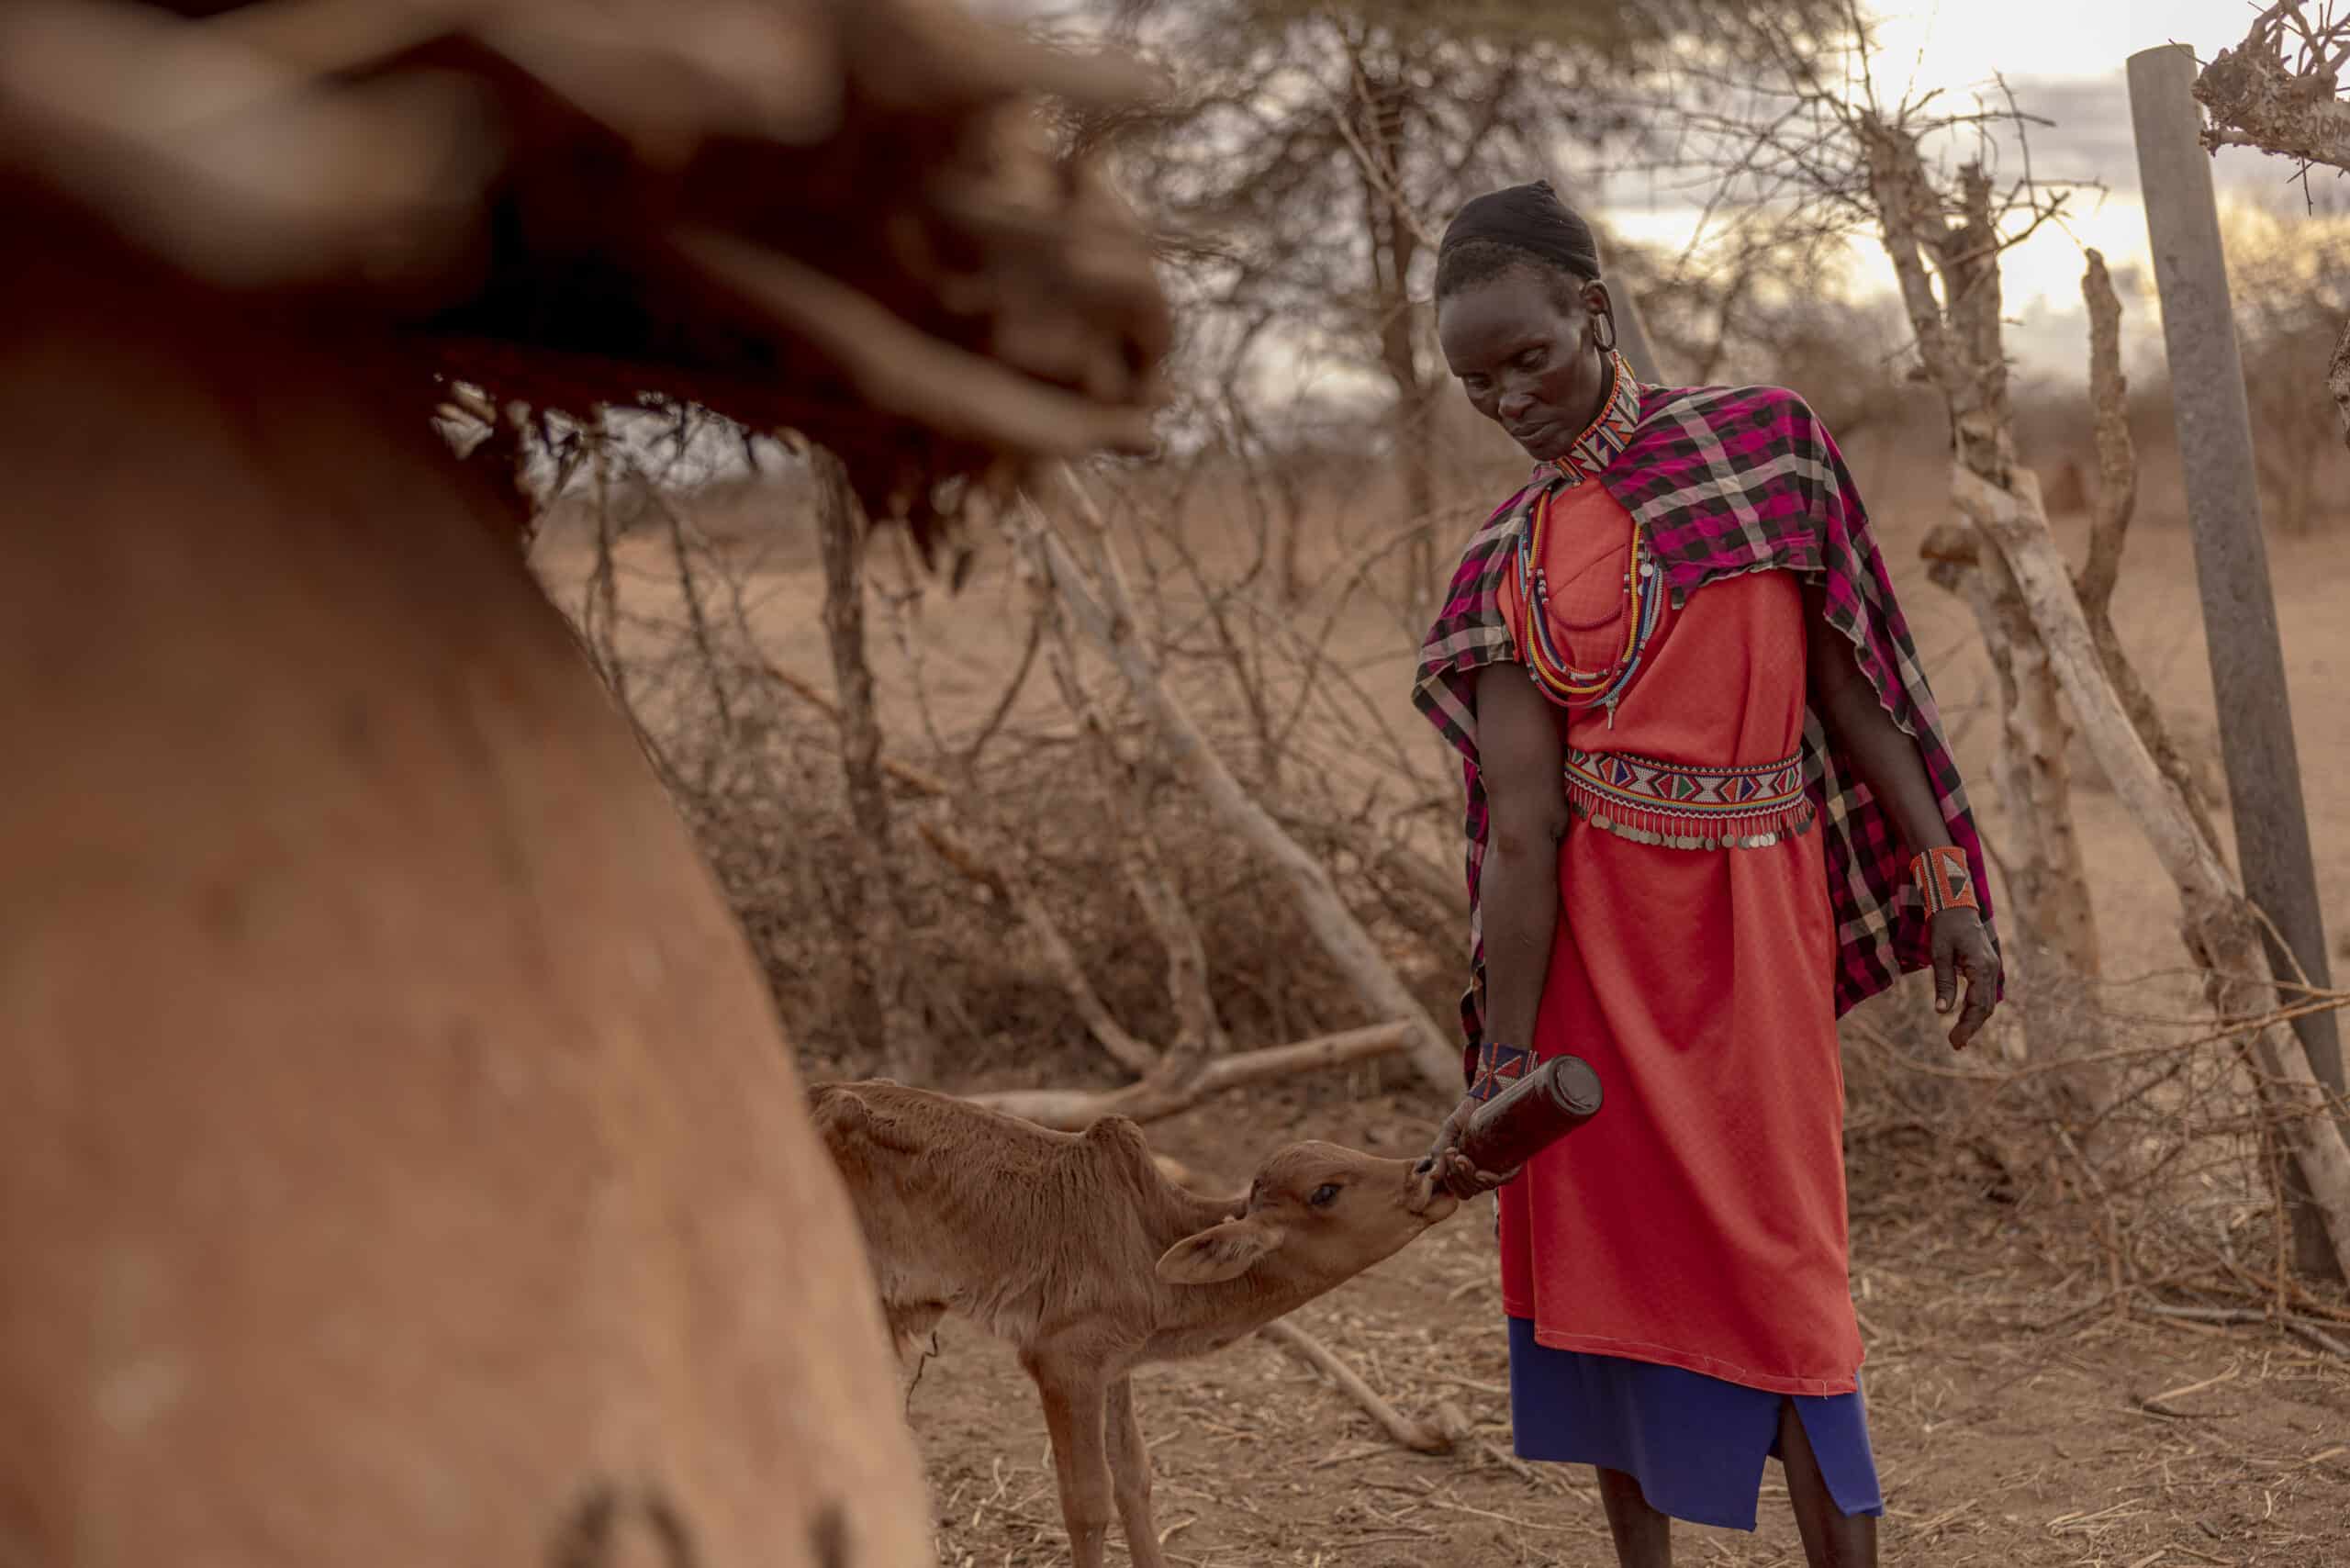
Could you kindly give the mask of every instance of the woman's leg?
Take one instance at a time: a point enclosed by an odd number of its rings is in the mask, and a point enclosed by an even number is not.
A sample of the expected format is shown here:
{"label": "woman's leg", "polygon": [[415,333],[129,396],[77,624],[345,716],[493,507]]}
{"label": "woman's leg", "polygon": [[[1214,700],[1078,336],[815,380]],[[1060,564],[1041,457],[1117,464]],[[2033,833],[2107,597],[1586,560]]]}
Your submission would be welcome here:
{"label": "woman's leg", "polygon": [[1779,1425],[1779,1448],[1794,1511],[1809,1568],[1877,1568],[1877,1520],[1871,1515],[1846,1516],[1839,1508],[1820,1470],[1799,1414],[1792,1400],[1782,1400]]}
{"label": "woman's leg", "polygon": [[1621,1568],[1671,1568],[1670,1518],[1649,1505],[1636,1478],[1627,1473],[1595,1467],[1599,1488]]}

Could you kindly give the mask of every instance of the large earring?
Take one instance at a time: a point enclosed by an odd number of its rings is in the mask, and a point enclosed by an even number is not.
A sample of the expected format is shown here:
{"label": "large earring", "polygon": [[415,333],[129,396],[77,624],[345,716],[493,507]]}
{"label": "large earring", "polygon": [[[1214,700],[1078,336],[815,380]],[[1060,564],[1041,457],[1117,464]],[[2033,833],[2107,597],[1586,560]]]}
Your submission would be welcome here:
{"label": "large earring", "polygon": [[[1599,315],[1594,320],[1594,342],[1603,354],[1611,354],[1616,351],[1617,333],[1611,311]],[[1606,330],[1604,339],[1599,335],[1602,325]]]}

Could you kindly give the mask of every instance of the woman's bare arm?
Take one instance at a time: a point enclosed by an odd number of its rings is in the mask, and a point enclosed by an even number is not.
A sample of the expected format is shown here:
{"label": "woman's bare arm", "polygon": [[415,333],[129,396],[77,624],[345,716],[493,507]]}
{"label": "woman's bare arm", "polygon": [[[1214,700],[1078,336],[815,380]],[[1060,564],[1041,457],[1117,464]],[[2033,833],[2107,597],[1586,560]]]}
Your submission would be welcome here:
{"label": "woman's bare arm", "polygon": [[[1496,664],[1481,670],[1476,682],[1479,764],[1489,803],[1488,834],[1479,887],[1485,960],[1485,1023],[1488,1038],[1519,1048],[1530,1048],[1560,915],[1558,856],[1569,821],[1563,784],[1563,751],[1556,710],[1516,664]],[[1431,1150],[1440,1180],[1458,1195],[1466,1196],[1501,1183],[1509,1174],[1479,1171],[1451,1148],[1473,1106],[1465,1101],[1446,1123]]]}
{"label": "woman's bare arm", "polygon": [[1480,673],[1476,688],[1480,764],[1491,812],[1480,890],[1486,969],[1486,1028],[1491,1038],[1519,1048],[1530,1047],[1560,913],[1557,855],[1569,823],[1563,779],[1563,747],[1558,726],[1558,711],[1516,664],[1489,666]]}

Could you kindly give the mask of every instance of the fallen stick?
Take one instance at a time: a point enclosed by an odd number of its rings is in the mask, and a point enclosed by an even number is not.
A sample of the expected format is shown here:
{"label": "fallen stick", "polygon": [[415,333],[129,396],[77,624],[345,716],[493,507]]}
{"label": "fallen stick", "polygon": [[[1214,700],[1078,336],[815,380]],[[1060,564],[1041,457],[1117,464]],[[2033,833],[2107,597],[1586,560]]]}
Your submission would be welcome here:
{"label": "fallen stick", "polygon": [[1344,1064],[1404,1051],[1415,1038],[1415,1024],[1400,1020],[1290,1044],[1209,1058],[1186,1077],[1155,1075],[1120,1089],[1104,1092],[1068,1090],[1009,1091],[968,1096],[975,1103],[1059,1130],[1079,1131],[1107,1115],[1125,1115],[1141,1123],[1171,1115],[1214,1095],[1304,1070]]}
{"label": "fallen stick", "polygon": [[2158,1303],[2143,1304],[2143,1310],[2154,1316],[2183,1321],[2232,1325],[2270,1322],[2270,1314],[2265,1310],[2249,1308],[2182,1306]]}
{"label": "fallen stick", "polygon": [[2143,1308],[2153,1315],[2192,1325],[2216,1325],[2237,1326],[2258,1324],[2276,1326],[2312,1345],[2344,1360],[2350,1360],[2350,1345],[2306,1319],[2288,1315],[2281,1316],[2271,1311],[2249,1308],[2206,1308],[2148,1304]]}
{"label": "fallen stick", "polygon": [[1295,1353],[1326,1375],[1382,1427],[1399,1444],[1416,1452],[1434,1454],[1450,1453],[1455,1444],[1457,1432],[1464,1430],[1467,1424],[1440,1402],[1438,1420],[1424,1421],[1406,1417],[1369,1386],[1357,1372],[1318,1339],[1291,1323],[1276,1319],[1258,1332]]}
{"label": "fallen stick", "polygon": [[2284,1327],[2290,1332],[2312,1345],[2344,1360],[2350,1360],[2350,1345],[2321,1329],[2308,1321],[2296,1317],[2288,1317],[2284,1320]]}

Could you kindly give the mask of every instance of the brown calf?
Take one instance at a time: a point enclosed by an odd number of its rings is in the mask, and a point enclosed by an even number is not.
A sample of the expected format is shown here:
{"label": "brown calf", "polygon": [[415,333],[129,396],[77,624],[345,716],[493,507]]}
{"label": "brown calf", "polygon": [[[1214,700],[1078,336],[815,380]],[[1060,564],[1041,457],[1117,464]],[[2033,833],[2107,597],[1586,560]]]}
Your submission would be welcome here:
{"label": "brown calf", "polygon": [[1378,1159],[1323,1142],[1293,1143],[1265,1161],[1244,1201],[1203,1198],[1161,1175],[1132,1120],[1106,1117],[1080,1135],[1062,1134],[951,1097],[883,1081],[821,1085],[811,1094],[816,1125],[848,1185],[901,1359],[948,1311],[963,1314],[1014,1345],[1041,1394],[1076,1568],[1099,1568],[1113,1499],[1136,1568],[1163,1568],[1150,1510],[1151,1479],[1128,1376],[1138,1363],[1198,1356],[1225,1347],[1388,1257],[1455,1210],[1456,1199],[1426,1192],[1408,1160]]}

